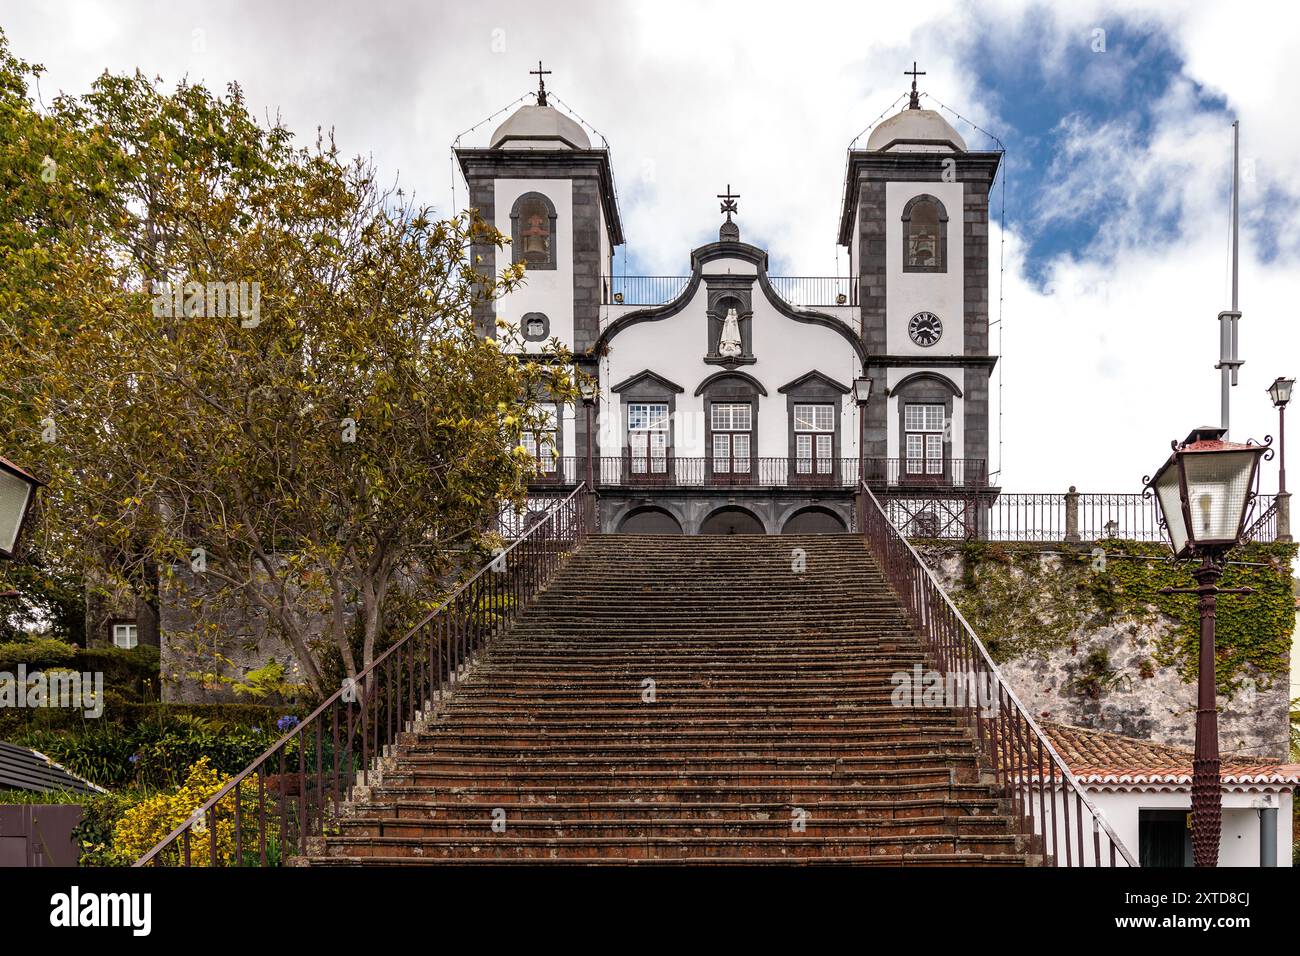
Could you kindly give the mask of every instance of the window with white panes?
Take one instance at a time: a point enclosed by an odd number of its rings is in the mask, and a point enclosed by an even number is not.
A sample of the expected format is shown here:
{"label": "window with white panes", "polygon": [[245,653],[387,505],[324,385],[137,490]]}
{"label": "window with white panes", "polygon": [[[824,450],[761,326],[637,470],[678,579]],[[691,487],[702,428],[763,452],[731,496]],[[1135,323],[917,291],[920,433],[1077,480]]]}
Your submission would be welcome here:
{"label": "window with white panes", "polygon": [[811,474],[815,471],[819,474],[830,474],[832,470],[834,427],[834,410],[831,404],[795,404],[793,408],[796,469],[798,474]]}
{"label": "window with white panes", "polygon": [[929,404],[911,403],[904,406],[904,435],[905,473],[911,475],[942,475],[944,471],[944,457],[943,448],[946,410],[944,404]]}
{"label": "window with white panes", "polygon": [[542,419],[541,427],[523,432],[522,444],[536,463],[538,473],[544,475],[555,475],[558,465],[558,417],[556,405],[544,404],[539,409]]}
{"label": "window with white panes", "polygon": [[752,431],[752,405],[747,403],[714,402],[710,410],[710,424],[712,435],[712,465],[714,474],[749,473],[751,469]]}
{"label": "window with white panes", "polygon": [[116,647],[127,649],[135,648],[138,644],[138,627],[134,624],[123,623],[113,625],[113,642]]}
{"label": "window with white panes", "polygon": [[666,474],[670,424],[668,404],[652,402],[631,402],[626,405],[627,416],[628,443],[631,459],[631,469],[634,474]]}

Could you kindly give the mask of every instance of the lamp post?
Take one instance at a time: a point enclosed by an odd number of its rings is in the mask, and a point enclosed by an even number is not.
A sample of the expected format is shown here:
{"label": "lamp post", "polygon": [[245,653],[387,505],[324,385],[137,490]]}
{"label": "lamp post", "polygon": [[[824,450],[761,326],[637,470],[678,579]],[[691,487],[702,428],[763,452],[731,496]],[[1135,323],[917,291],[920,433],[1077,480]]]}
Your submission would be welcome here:
{"label": "lamp post", "polygon": [[589,492],[594,492],[594,451],[595,435],[593,431],[593,419],[594,407],[597,395],[597,387],[595,381],[585,378],[580,385],[581,398],[586,411],[586,480]]}
{"label": "lamp post", "polygon": [[1255,495],[1260,459],[1268,450],[1265,445],[1224,442],[1225,429],[1204,427],[1194,430],[1183,443],[1172,443],[1173,453],[1152,478],[1143,480],[1148,492],[1155,494],[1175,558],[1200,560],[1192,571],[1196,588],[1164,588],[1160,594],[1185,593],[1198,595],[1200,608],[1198,695],[1192,785],[1193,856],[1196,867],[1214,867],[1217,863],[1221,824],[1220,760],[1217,731],[1215,625],[1217,595],[1254,593],[1252,588],[1219,589],[1226,553],[1241,542],[1249,503]]}
{"label": "lamp post", "polygon": [[865,481],[865,461],[866,407],[869,400],[872,388],[872,380],[864,375],[854,379],[852,389],[854,399],[858,410],[859,481]]}
{"label": "lamp post", "polygon": [[1285,442],[1284,419],[1285,407],[1289,403],[1295,380],[1284,378],[1279,376],[1268,389],[1268,393],[1279,414],[1279,443],[1278,447],[1279,465],[1278,492],[1276,500],[1277,526],[1277,541],[1291,541],[1289,499],[1285,481]]}

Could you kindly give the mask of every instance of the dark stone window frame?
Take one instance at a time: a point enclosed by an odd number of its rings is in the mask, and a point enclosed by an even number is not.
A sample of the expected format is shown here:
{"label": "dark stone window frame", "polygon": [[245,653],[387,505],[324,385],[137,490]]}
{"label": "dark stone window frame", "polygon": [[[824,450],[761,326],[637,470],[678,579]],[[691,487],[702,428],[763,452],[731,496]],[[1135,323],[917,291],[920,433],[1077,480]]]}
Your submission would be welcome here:
{"label": "dark stone window frame", "polygon": [[[554,471],[549,472],[541,470],[540,465],[532,480],[536,482],[563,481],[565,474],[564,460],[565,454],[564,427],[565,419],[565,411],[568,406],[563,402],[548,394],[544,394],[534,399],[535,404],[542,406],[551,406],[554,410],[555,416],[554,446],[556,454]],[[524,429],[521,435],[521,443],[523,433],[530,433],[530,429]]]}
{"label": "dark stone window frame", "polygon": [[[902,271],[906,273],[919,273],[942,274],[947,273],[948,255],[948,224],[949,218],[944,204],[935,195],[923,193],[912,197],[905,206],[901,217]],[[909,265],[909,235],[914,207],[923,202],[932,203],[937,209],[938,214],[937,239],[937,254],[938,264],[931,266]]]}
{"label": "dark stone window frame", "polygon": [[677,394],[684,392],[683,388],[648,369],[611,387],[610,391],[620,396],[621,432],[620,438],[622,458],[630,462],[632,452],[630,442],[628,405],[647,403],[666,404],[668,409],[668,424],[665,453],[670,471],[675,448],[676,398]]}
{"label": "dark stone window frame", "polygon": [[[525,341],[536,342],[546,342],[550,337],[550,324],[548,316],[540,312],[529,312],[524,314],[521,320],[521,331]],[[538,336],[531,335],[528,329],[530,322],[541,320],[543,327],[542,333]]]}
{"label": "dark stone window frame", "polygon": [[[530,191],[520,195],[513,204],[511,210],[512,263],[517,264],[523,262],[528,270],[557,270],[557,212],[551,199],[543,193],[536,191]],[[549,220],[549,237],[547,258],[541,260],[529,257],[523,252],[522,235],[522,225],[520,221],[520,210],[525,202],[540,201],[546,206]]]}
{"label": "dark stone window frame", "polygon": [[[705,436],[704,451],[707,477],[713,478],[713,441],[712,408],[714,404],[748,403],[751,407],[750,450],[750,470],[749,474],[740,473],[746,478],[757,477],[758,459],[760,398],[766,396],[767,392],[760,382],[744,372],[725,371],[713,374],[704,380],[696,390],[695,394],[702,397]],[[719,477],[731,479],[738,473],[729,472]]]}
{"label": "dark stone window frame", "polygon": [[[843,396],[849,393],[849,388],[817,371],[812,371],[777,390],[787,396],[787,442],[790,476],[813,481],[817,476],[815,465],[812,475],[797,475],[797,452],[794,407],[798,404],[812,404],[831,405],[833,410],[832,467],[831,476],[821,476],[827,478],[837,475],[842,454],[843,416]],[[814,463],[816,458],[814,445]]]}
{"label": "dark stone window frame", "polygon": [[[963,397],[961,389],[949,379],[937,373],[929,372],[920,372],[907,376],[890,390],[890,397],[897,397],[898,444],[899,480],[906,481],[908,477],[905,471],[907,434],[905,409],[907,404],[944,404],[945,426],[942,445],[943,461],[943,477],[951,479],[953,454],[951,425],[953,418],[955,400]],[[923,474],[910,476],[916,481],[928,477]]]}

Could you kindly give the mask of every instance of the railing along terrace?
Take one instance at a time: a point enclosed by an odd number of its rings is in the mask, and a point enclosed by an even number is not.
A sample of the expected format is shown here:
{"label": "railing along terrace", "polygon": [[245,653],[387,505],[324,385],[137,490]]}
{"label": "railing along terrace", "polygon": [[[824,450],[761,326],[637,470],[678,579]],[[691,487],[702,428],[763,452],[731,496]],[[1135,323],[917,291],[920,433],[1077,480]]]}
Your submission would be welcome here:
{"label": "railing along terrace", "polygon": [[[683,457],[670,453],[660,456],[607,456],[592,459],[593,484],[597,489],[649,486],[693,487],[815,487],[853,490],[858,483],[859,462],[856,458],[820,459],[791,457],[758,457],[737,460],[706,457]],[[907,459],[867,459],[865,468],[868,479],[874,486],[884,485],[923,490],[962,486],[982,488],[986,481],[984,460],[950,459],[934,472],[922,466],[913,467]],[[536,489],[551,485],[573,485],[587,478],[587,460],[579,456],[537,460],[530,487]]]}
{"label": "railing along terrace", "polygon": [[857,282],[848,277],[807,277],[769,276],[769,282],[775,292],[789,304],[799,307],[857,306]]}
{"label": "railing along terrace", "polygon": [[[1035,541],[1083,542],[1111,539],[1142,541],[1163,541],[1164,536],[1155,499],[1138,493],[1077,493],[1072,490],[1065,493],[1002,493],[986,508],[979,508],[968,536],[984,540],[1024,542]],[[1274,509],[1274,495],[1260,495],[1254,500],[1252,513],[1260,516],[1255,540],[1273,540],[1275,533],[1267,537],[1267,514]]]}
{"label": "railing along terrace", "polygon": [[859,487],[859,525],[873,556],[902,602],[930,657],[930,662],[944,678],[944,686],[968,689],[945,703],[965,711],[975,729],[978,745],[1003,797],[1011,802],[1022,834],[1037,841],[1049,865],[1061,867],[1138,865],[1039,727],[1005,681],[986,648],[904,536],[889,520],[871,489],[865,483]]}
{"label": "railing along terrace", "polygon": [[374,774],[374,762],[420,719],[427,717],[460,678],[476,653],[511,623],[529,599],[539,591],[564,558],[586,538],[594,524],[594,496],[582,485],[555,503],[514,541],[394,644],[210,798],[184,822],[137,861],[134,866],[275,866],[309,851],[308,841],[329,833],[341,807],[359,786],[368,786]]}
{"label": "railing along terrace", "polygon": [[[1255,499],[1256,508],[1254,513],[1258,515],[1249,522],[1243,537],[1245,541],[1273,542],[1278,538],[1278,513],[1276,496],[1260,496]],[[1260,500],[1266,497],[1272,499],[1264,503]]]}
{"label": "railing along terrace", "polygon": [[[776,293],[792,305],[799,307],[853,306],[857,304],[857,281],[848,277],[803,277],[769,276],[769,282]],[[602,292],[602,304],[648,306],[662,305],[678,297],[689,286],[690,276],[615,276],[601,276]]]}

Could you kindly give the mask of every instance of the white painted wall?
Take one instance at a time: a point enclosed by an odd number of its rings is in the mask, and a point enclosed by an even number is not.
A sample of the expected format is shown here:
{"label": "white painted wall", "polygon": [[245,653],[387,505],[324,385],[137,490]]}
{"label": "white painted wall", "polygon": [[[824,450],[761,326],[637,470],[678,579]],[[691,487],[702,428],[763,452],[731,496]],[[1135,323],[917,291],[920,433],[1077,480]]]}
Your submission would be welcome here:
{"label": "white painted wall", "polygon": [[[676,455],[684,457],[706,456],[702,397],[693,395],[700,382],[723,368],[703,362],[708,349],[707,289],[702,282],[690,303],[679,313],[667,319],[633,324],[612,338],[602,366],[602,406],[601,453],[606,456],[619,454],[624,438],[620,395],[609,393],[609,387],[648,369],[681,386],[685,393],[677,395],[673,441]],[[850,343],[829,328],[788,319],[766,300],[756,282],[753,297],[753,351],[758,361],[739,368],[762,383],[769,394],[759,399],[756,456],[761,457],[784,457],[788,455],[787,399],[777,388],[815,369],[849,388],[861,369]],[[856,409],[850,394],[841,403],[841,458],[857,457]],[[737,259],[723,259],[706,264],[706,274],[756,274],[753,264]],[[617,312],[637,311],[623,306]]]}
{"label": "white painted wall", "polygon": [[[963,187],[962,183],[924,182],[887,182],[886,187],[886,294],[887,348],[890,354],[915,355],[959,355],[964,353],[964,298]],[[943,203],[949,218],[947,232],[947,271],[943,273],[904,273],[903,268],[902,212],[908,201],[920,194],[933,195]],[[911,317],[922,310],[937,314],[943,323],[943,333],[939,343],[929,347],[917,346],[909,337],[907,327]]]}
{"label": "white painted wall", "polygon": [[[1277,867],[1292,866],[1293,843],[1292,822],[1292,794],[1288,792],[1224,792],[1219,861],[1220,867],[1259,867],[1260,817],[1256,806],[1267,797],[1277,809]],[[1089,788],[1088,796],[1135,859],[1139,859],[1139,811],[1144,809],[1181,810],[1190,812],[1190,792],[1116,792]],[[1094,855],[1091,818],[1084,812],[1084,862],[1093,866]],[[1060,855],[1064,859],[1063,841],[1066,837],[1064,811],[1058,795],[1057,808],[1057,836]],[[1071,850],[1077,866],[1077,815],[1071,799]],[[1101,841],[1102,865],[1109,866],[1108,843],[1103,834]],[[1050,819],[1050,804],[1046,810]]]}
{"label": "white painted wall", "polygon": [[[496,316],[517,325],[525,313],[535,311],[544,313],[550,319],[550,334],[571,347],[574,335],[572,185],[569,179],[496,179],[495,184],[495,211],[494,226],[508,238],[512,233],[510,213],[515,202],[522,194],[535,191],[547,196],[556,209],[556,269],[531,271],[526,274],[525,282],[515,291],[495,302]],[[511,260],[511,251],[508,247],[497,252],[496,273],[500,272]],[[525,351],[540,352],[544,343],[526,342]]]}

